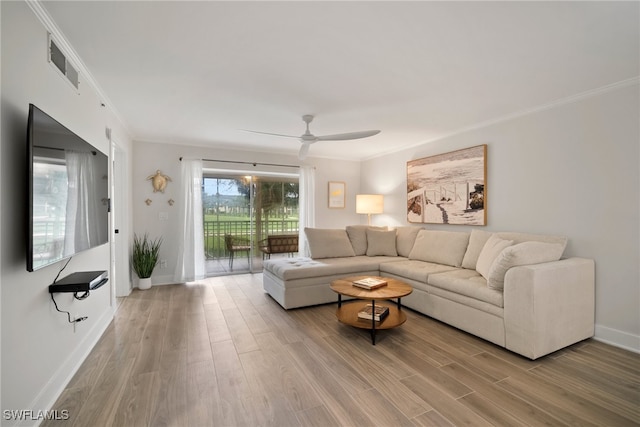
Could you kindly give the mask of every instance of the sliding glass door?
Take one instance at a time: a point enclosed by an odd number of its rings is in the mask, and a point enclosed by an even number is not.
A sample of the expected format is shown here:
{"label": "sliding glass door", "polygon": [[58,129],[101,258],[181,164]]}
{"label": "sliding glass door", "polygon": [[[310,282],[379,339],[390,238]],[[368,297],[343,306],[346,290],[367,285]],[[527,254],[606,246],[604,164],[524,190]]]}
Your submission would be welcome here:
{"label": "sliding glass door", "polygon": [[[208,275],[218,275],[261,271],[263,258],[271,255],[265,252],[264,246],[269,236],[279,235],[298,234],[298,205],[299,195],[297,175],[273,174],[255,174],[247,175],[237,171],[208,170],[204,174],[203,199],[205,254]],[[277,256],[289,256],[289,254],[280,254]]]}

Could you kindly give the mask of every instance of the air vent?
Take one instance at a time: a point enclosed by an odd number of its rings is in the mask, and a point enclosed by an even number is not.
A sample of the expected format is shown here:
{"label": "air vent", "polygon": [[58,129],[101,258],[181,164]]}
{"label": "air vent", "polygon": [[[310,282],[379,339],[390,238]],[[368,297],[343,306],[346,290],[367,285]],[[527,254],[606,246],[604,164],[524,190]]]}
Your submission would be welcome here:
{"label": "air vent", "polygon": [[77,70],[68,60],[63,52],[58,46],[50,34],[48,34],[49,47],[48,52],[49,53],[48,58],[49,62],[55,66],[76,89],[79,89],[79,74]]}

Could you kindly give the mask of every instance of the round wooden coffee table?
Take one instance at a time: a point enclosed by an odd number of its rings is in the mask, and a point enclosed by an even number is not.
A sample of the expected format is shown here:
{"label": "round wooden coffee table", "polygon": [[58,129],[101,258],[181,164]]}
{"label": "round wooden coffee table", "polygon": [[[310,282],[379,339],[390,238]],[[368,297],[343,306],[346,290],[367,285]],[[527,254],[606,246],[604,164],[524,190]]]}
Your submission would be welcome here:
{"label": "round wooden coffee table", "polygon": [[[401,298],[408,295],[413,291],[411,286],[397,279],[377,276],[354,276],[333,281],[329,287],[338,294],[338,307],[336,313],[338,320],[343,323],[354,327],[371,330],[371,343],[375,346],[375,336],[376,330],[393,328],[402,325],[406,320],[406,314],[402,311]],[[380,322],[359,318],[358,313],[368,304],[386,306],[389,310],[389,314]],[[355,286],[353,282],[365,278],[374,278],[386,281],[387,285],[371,290],[365,289]],[[342,296],[349,296],[357,299],[356,301],[342,304]],[[384,300],[397,299],[396,304]]]}

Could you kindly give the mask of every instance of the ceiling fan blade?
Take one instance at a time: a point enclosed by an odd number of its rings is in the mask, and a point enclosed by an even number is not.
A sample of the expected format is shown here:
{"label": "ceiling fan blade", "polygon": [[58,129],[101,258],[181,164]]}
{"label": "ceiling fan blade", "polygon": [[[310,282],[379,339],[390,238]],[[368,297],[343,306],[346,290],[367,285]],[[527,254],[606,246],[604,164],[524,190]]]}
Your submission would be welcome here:
{"label": "ceiling fan blade", "polygon": [[371,130],[367,131],[363,131],[348,133],[330,135],[318,136],[317,139],[319,141],[331,141],[348,140],[359,139],[368,137],[376,135],[381,132],[379,130]]}
{"label": "ceiling fan blade", "polygon": [[283,137],[300,139],[300,136],[287,135],[272,133],[256,131],[250,130],[242,129],[243,131],[248,132],[259,134],[269,135],[274,136]]}
{"label": "ceiling fan blade", "polygon": [[306,157],[311,143],[306,143],[306,142],[301,145],[301,146],[298,157],[299,157],[299,160],[304,160]]}

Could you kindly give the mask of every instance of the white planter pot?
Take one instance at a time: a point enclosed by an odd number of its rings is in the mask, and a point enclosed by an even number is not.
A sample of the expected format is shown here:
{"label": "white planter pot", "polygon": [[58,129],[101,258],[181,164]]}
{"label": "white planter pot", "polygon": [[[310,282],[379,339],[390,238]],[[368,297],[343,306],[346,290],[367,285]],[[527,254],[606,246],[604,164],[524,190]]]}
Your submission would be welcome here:
{"label": "white planter pot", "polygon": [[152,285],[151,278],[139,278],[138,281],[138,289],[142,290],[146,290],[151,288]]}

